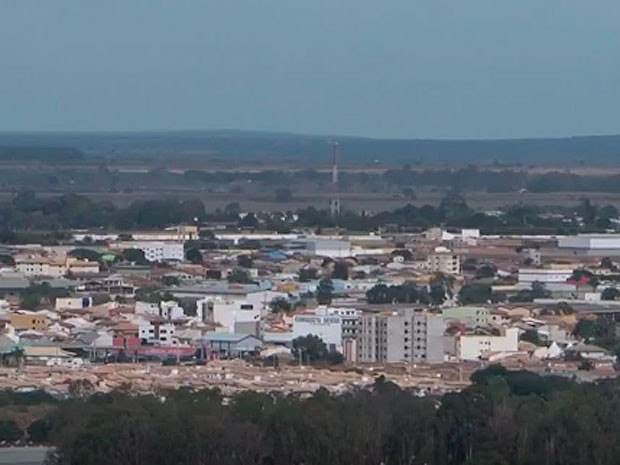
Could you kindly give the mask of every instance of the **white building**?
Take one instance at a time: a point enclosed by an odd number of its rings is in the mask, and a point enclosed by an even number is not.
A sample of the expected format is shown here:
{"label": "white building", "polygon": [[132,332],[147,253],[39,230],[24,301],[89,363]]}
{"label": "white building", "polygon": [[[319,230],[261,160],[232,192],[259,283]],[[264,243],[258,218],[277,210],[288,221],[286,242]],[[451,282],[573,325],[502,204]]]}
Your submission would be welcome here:
{"label": "white building", "polygon": [[462,242],[471,245],[476,245],[477,241],[480,237],[480,229],[463,229],[458,233],[453,233],[446,231],[441,231],[441,240],[444,241]]}
{"label": "white building", "polygon": [[326,316],[337,316],[341,318],[342,322],[341,324],[342,328],[342,338],[345,339],[349,338],[356,339],[359,327],[362,311],[353,308],[345,307],[336,307],[320,306],[315,311],[317,315]]}
{"label": "white building", "polygon": [[457,356],[462,360],[467,360],[472,361],[477,360],[486,355],[492,353],[510,353],[518,351],[518,342],[519,328],[509,328],[504,330],[502,335],[498,336],[490,335],[474,335],[464,334],[459,336],[457,342]]}
{"label": "white building", "polygon": [[258,305],[244,301],[216,299],[215,300],[207,299],[197,300],[197,318],[201,321],[210,321],[218,324],[223,327],[222,331],[233,333],[235,332],[235,323],[241,323],[260,322],[262,308],[262,304]]}
{"label": "white building", "polygon": [[152,302],[147,302],[137,301],[135,304],[135,313],[137,314],[146,315],[159,316],[159,304]]}
{"label": "white building", "polygon": [[151,262],[178,261],[184,261],[184,247],[182,242],[154,242],[147,241],[133,242],[121,242],[116,244],[114,248],[121,249],[137,249],[143,251],[146,259]]}
{"label": "white building", "polygon": [[334,315],[301,314],[303,315],[296,315],[293,320],[292,331],[292,335],[293,339],[304,336],[313,335],[321,338],[328,348],[342,352],[343,333],[342,332],[342,317]]}
{"label": "white building", "polygon": [[558,247],[561,248],[580,249],[585,250],[615,250],[620,249],[620,234],[581,234],[574,236],[566,236],[558,238]]}
{"label": "white building", "polygon": [[176,301],[163,301],[158,304],[146,302],[136,302],[135,307],[135,313],[138,314],[162,317],[166,320],[177,320],[185,318],[184,309],[180,307]]}
{"label": "white building", "polygon": [[573,273],[573,269],[569,268],[561,269],[547,269],[525,268],[520,268],[518,271],[518,285],[522,288],[530,288],[534,282],[538,282],[542,284],[562,283],[566,283]]}
{"label": "white building", "polygon": [[162,301],[159,305],[159,313],[161,317],[167,320],[176,320],[183,319],[185,316],[183,308],[175,301]]}
{"label": "white building", "polygon": [[175,328],[173,324],[167,323],[147,323],[139,324],[139,338],[143,341],[150,344],[155,344],[164,346],[177,345],[178,341],[175,336]]}
{"label": "white building", "polygon": [[69,297],[67,298],[56,298],[55,305],[55,310],[76,310],[93,307],[93,301],[92,297]]}
{"label": "white building", "polygon": [[72,257],[58,256],[51,257],[37,256],[18,259],[15,266],[16,270],[27,277],[45,277],[60,278],[64,276],[69,272],[77,275],[82,274],[99,274],[100,268],[98,263],[86,260],[80,260]]}
{"label": "white building", "polygon": [[403,309],[397,312],[387,312],[375,314],[365,314],[361,316],[357,339],[357,351],[358,361],[362,363],[439,363],[444,361],[444,337],[445,324],[441,315],[437,315],[413,309]]}
{"label": "white building", "polygon": [[344,258],[352,256],[352,249],[351,242],[346,240],[320,239],[312,239],[306,241],[306,254],[312,256],[335,258]]}
{"label": "white building", "polygon": [[460,274],[461,270],[460,255],[455,254],[450,250],[444,247],[437,247],[434,252],[427,257],[426,266],[429,272],[436,273],[441,273],[455,275]]}

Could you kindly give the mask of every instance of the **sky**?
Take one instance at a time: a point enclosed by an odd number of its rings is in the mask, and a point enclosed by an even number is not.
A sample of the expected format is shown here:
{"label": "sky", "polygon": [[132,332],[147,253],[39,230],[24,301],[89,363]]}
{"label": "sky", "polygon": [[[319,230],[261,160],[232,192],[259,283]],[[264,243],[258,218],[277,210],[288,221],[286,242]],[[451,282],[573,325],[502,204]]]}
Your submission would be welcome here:
{"label": "sky", "polygon": [[325,0],[0,0],[0,131],[121,131],[237,129],[397,138],[501,138],[620,134],[620,0]]}

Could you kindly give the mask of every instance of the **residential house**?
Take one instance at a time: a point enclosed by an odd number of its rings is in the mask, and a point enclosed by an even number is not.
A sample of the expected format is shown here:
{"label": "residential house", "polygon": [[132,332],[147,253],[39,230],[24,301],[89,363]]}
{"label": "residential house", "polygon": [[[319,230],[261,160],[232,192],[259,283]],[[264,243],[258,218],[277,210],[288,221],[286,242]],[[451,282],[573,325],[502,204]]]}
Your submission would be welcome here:
{"label": "residential house", "polygon": [[47,317],[36,312],[27,312],[23,311],[23,312],[14,313],[10,315],[10,324],[18,331],[32,330],[36,331],[40,331],[45,329],[49,326],[50,322]]}

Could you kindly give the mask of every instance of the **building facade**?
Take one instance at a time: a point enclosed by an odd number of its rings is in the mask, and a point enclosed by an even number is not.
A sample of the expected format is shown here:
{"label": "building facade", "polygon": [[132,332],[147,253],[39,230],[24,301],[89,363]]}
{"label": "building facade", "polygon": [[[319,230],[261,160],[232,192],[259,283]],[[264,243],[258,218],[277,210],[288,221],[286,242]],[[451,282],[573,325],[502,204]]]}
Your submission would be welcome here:
{"label": "building facade", "polygon": [[343,339],[342,328],[342,317],[334,315],[301,314],[303,315],[296,315],[293,320],[292,331],[294,339],[300,337],[311,335],[321,338],[327,346],[329,350],[333,350],[342,352],[342,343]]}
{"label": "building facade", "polygon": [[566,283],[573,273],[573,268],[557,269],[520,268],[518,271],[518,286],[521,288],[529,288],[536,282],[543,284],[561,284]]}
{"label": "building facade", "polygon": [[427,271],[434,273],[441,273],[453,275],[457,275],[460,274],[461,270],[460,256],[454,253],[450,250],[443,247],[438,247],[435,252],[428,255],[426,262]]}
{"label": "building facade", "polygon": [[175,345],[179,343],[175,337],[175,325],[168,323],[145,323],[140,325],[138,329],[139,333],[139,337],[142,342],[148,344],[155,344],[164,346]]}
{"label": "building facade", "polygon": [[457,342],[457,357],[461,360],[465,360],[470,361],[479,360],[488,354],[495,353],[518,352],[518,340],[519,328],[507,328],[502,330],[502,335],[474,335],[464,334],[459,336]]}
{"label": "building facade", "polygon": [[60,278],[69,273],[77,275],[86,274],[97,274],[100,270],[99,264],[95,262],[68,257],[30,257],[16,260],[15,269],[27,277],[45,277]]}
{"label": "building facade", "polygon": [[368,314],[361,316],[357,341],[357,360],[362,363],[441,363],[444,359],[444,348],[443,337],[445,326],[442,316],[423,311],[416,311],[411,308],[392,313]]}
{"label": "building facade", "polygon": [[452,321],[457,321],[473,326],[487,326],[490,321],[490,310],[483,307],[454,307],[450,308],[442,309],[442,315],[447,322]]}
{"label": "building facade", "polygon": [[184,247],[182,242],[155,242],[143,241],[141,242],[128,242],[118,243],[117,247],[124,249],[130,248],[140,250],[145,254],[145,259],[151,262],[180,262],[184,260]]}
{"label": "building facade", "polygon": [[49,319],[45,316],[34,313],[15,313],[10,315],[10,323],[12,327],[19,331],[31,330],[38,331],[44,330],[48,327],[50,323]]}

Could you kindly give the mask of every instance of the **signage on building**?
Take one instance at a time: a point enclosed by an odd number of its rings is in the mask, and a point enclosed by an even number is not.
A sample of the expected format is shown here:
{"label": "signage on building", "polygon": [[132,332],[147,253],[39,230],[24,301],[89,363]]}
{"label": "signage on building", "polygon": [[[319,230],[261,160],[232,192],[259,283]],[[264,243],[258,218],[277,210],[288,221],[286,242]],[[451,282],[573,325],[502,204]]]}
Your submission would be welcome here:
{"label": "signage on building", "polygon": [[299,315],[295,317],[295,323],[305,323],[317,325],[325,325],[340,324],[341,320],[339,317],[329,316],[311,316]]}

